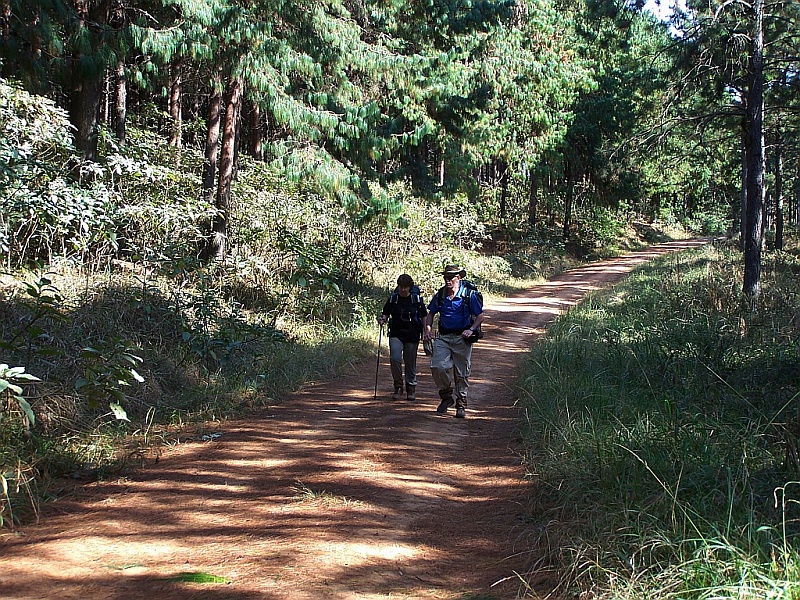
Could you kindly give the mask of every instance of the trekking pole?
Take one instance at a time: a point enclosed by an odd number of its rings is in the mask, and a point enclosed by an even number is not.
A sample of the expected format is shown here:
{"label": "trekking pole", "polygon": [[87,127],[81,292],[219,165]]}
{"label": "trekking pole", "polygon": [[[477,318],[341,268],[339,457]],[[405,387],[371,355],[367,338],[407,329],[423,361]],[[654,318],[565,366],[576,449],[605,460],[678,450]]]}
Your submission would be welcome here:
{"label": "trekking pole", "polygon": [[380,362],[380,355],[382,339],[383,327],[383,323],[381,323],[380,326],[379,338],[377,350],[377,356],[376,367],[375,382],[374,401],[378,400],[377,399],[378,375]]}

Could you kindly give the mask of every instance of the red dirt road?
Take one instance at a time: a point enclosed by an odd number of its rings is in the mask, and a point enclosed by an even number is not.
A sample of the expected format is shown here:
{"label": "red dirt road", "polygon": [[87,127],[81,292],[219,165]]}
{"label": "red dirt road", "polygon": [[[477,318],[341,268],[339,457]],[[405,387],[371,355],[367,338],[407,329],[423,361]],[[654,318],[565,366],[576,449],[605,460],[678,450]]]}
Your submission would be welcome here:
{"label": "red dirt road", "polygon": [[[90,599],[97,600],[169,599],[248,600],[506,599],[521,597],[519,577],[536,558],[526,551],[524,518],[531,482],[524,479],[513,387],[516,365],[548,323],[591,291],[620,279],[631,268],[659,254],[703,244],[699,241],[666,244],[564,273],[518,296],[487,307],[486,338],[475,346],[467,420],[435,414],[438,399],[424,356],[420,352],[418,401],[392,401],[388,364],[382,364],[377,402],[373,398],[375,362],[364,364],[351,375],[310,387],[247,419],[221,424],[214,438],[165,449],[160,461],[123,479],[87,484],[78,496],[47,505],[38,524],[0,533],[0,599]],[[175,581],[176,574],[202,572],[224,578],[224,583],[190,583]]]}

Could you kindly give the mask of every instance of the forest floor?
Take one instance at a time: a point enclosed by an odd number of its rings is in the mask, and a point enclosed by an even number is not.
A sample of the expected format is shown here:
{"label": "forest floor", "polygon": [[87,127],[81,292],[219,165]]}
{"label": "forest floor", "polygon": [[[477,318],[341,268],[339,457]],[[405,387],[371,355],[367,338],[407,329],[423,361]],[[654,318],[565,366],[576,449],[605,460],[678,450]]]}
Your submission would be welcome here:
{"label": "forest floor", "polygon": [[[667,252],[702,244],[700,240],[665,244],[570,271],[487,308],[486,337],[474,347],[467,419],[436,414],[438,399],[422,349],[417,363],[420,376],[416,402],[392,401],[386,348],[382,350],[377,400],[374,395],[376,360],[363,364],[347,376],[313,385],[241,420],[210,425],[196,440],[164,448],[159,459],[119,479],[80,483],[73,494],[43,506],[38,523],[0,532],[0,599],[173,599],[244,600],[511,599],[521,594],[522,575],[536,562],[529,549],[531,480],[525,478],[518,410],[513,398],[518,364],[550,321],[592,291],[619,280],[636,265]],[[549,579],[535,576],[537,590],[545,596]],[[191,582],[201,574],[215,575],[221,582]]]}

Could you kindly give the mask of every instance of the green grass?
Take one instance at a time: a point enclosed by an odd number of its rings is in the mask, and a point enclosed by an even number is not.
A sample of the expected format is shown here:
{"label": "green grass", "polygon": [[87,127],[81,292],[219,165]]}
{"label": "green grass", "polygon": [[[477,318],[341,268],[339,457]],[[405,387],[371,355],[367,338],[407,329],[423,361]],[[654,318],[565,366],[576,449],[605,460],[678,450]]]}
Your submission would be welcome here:
{"label": "green grass", "polygon": [[800,359],[796,321],[800,308],[796,249],[765,258],[760,302],[754,310],[741,297],[741,255],[732,248],[709,247],[666,257],[635,272],[624,283],[594,296],[553,325],[546,340],[536,346],[520,378],[520,395],[524,410],[529,476],[540,484],[541,495],[534,499],[531,552],[559,571],[564,591],[593,593],[597,598],[800,598],[799,572],[800,464],[798,455]]}
{"label": "green grass", "polygon": [[227,584],[231,581],[223,577],[203,572],[183,572],[169,578],[170,582],[205,584]]}

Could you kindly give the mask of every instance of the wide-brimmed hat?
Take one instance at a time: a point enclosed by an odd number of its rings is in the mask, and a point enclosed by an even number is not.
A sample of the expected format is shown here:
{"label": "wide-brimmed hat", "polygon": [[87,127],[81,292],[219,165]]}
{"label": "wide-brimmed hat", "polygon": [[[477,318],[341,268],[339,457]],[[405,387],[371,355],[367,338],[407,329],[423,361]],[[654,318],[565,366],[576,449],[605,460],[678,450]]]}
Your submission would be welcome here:
{"label": "wide-brimmed hat", "polygon": [[466,275],[466,271],[458,266],[450,264],[452,265],[446,265],[440,275],[447,275],[451,276],[458,275],[463,279]]}

